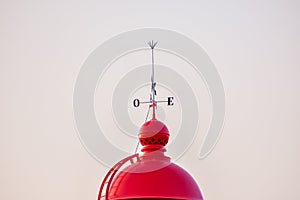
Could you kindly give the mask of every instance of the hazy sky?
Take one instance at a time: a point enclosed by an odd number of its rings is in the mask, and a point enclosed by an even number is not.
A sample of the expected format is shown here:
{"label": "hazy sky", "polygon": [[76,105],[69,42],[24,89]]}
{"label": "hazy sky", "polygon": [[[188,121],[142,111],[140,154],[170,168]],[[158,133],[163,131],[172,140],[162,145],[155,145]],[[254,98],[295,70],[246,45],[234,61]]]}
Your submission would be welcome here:
{"label": "hazy sky", "polygon": [[89,200],[96,199],[101,181],[108,169],[92,158],[81,144],[76,131],[73,114],[72,99],[75,81],[83,62],[94,49],[109,38],[122,32],[134,29],[148,27],[157,27],[177,31],[191,38],[205,50],[215,65],[223,81],[226,98],[226,119],[222,136],[212,154],[204,160],[197,159],[201,142],[200,136],[182,158],[176,161],[191,173],[199,184],[207,200],[253,200],[279,200],[283,199],[296,200],[300,198],[299,188],[300,170],[300,122],[299,60],[300,44],[300,5],[299,1],[192,1],[188,3],[181,1],[93,1],[89,0],[33,1],[11,1],[0,1],[0,56],[0,119],[1,147],[0,199],[11,200],[23,199],[28,200],[49,200],[56,199]]}

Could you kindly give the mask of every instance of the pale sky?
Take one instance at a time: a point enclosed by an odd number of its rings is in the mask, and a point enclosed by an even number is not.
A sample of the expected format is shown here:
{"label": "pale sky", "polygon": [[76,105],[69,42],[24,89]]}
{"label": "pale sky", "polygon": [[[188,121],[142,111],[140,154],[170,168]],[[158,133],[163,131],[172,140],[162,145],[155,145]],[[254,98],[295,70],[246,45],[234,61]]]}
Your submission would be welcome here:
{"label": "pale sky", "polygon": [[[74,120],[72,102],[75,81],[82,65],[92,51],[107,39],[126,31],[147,27],[155,27],[177,31],[197,42],[207,53],[215,65],[223,81],[226,98],[226,118],[222,135],[214,151],[204,160],[198,159],[201,136],[197,138],[189,150],[176,162],[190,172],[198,183],[206,200],[253,200],[280,200],[285,199],[296,200],[300,198],[299,188],[300,170],[300,128],[299,124],[300,112],[299,70],[300,34],[299,13],[300,5],[299,1],[231,1],[158,1],[85,1],[81,0],[41,1],[11,1],[0,1],[0,25],[1,29],[0,42],[0,88],[1,94],[0,103],[1,163],[0,178],[0,199],[11,200],[51,200],[55,199],[72,200],[93,200],[97,198],[100,184],[108,169],[93,158],[82,145],[78,136]],[[172,114],[180,114],[180,109]]]}

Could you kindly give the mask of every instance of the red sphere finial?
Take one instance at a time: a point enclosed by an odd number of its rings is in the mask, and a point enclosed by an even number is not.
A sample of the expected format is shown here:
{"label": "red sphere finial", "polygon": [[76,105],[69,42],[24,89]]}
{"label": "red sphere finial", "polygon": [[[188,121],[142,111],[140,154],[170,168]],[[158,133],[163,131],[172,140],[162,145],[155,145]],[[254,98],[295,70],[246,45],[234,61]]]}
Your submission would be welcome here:
{"label": "red sphere finial", "polygon": [[154,114],[152,119],[144,123],[141,127],[139,131],[139,140],[142,146],[144,146],[145,147],[141,150],[144,151],[151,151],[163,148],[168,142],[169,138],[169,132],[167,126],[163,123],[155,118],[155,114]]}

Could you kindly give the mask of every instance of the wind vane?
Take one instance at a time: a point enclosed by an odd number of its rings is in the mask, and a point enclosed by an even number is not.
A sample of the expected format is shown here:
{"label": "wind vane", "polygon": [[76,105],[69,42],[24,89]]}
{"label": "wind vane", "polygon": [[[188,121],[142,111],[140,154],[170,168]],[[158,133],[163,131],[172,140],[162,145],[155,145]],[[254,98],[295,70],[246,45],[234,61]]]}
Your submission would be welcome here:
{"label": "wind vane", "polygon": [[[174,104],[173,99],[174,101],[174,97],[167,97],[167,100],[163,100],[159,101],[156,100],[155,97],[157,94],[155,87],[156,87],[156,83],[154,79],[154,49],[158,42],[154,42],[152,39],[151,43],[149,40],[148,44],[151,49],[152,55],[152,64],[151,81],[151,85],[150,100],[148,101],[141,101],[138,99],[134,99],[133,104],[134,107],[139,107],[141,103],[142,104],[146,104],[144,103],[150,104],[147,112],[145,122],[147,121],[150,109],[152,106],[152,119],[156,119],[156,115],[155,111],[157,108],[157,103],[166,102],[168,106],[173,106]],[[139,141],[135,149],[135,153],[137,152],[139,145]]]}
{"label": "wind vane", "polygon": [[[156,46],[158,42],[154,42],[153,40],[151,41],[149,41],[148,44],[151,49],[152,55],[152,64],[151,81],[151,85],[150,100],[148,101],[141,101],[138,99],[134,99],[133,104],[134,107],[139,107],[140,105],[145,103],[150,104],[149,107],[150,110],[150,107],[154,108],[153,109],[153,116],[151,117],[155,118],[155,111],[157,104],[157,103],[166,102],[168,106],[173,106],[174,104],[173,99],[174,101],[174,97],[167,97],[167,100],[162,100],[158,101],[154,98],[157,94],[155,87],[156,89],[156,83],[154,79],[154,68],[154,49]],[[149,111],[148,109],[148,111],[146,119],[147,121]]]}

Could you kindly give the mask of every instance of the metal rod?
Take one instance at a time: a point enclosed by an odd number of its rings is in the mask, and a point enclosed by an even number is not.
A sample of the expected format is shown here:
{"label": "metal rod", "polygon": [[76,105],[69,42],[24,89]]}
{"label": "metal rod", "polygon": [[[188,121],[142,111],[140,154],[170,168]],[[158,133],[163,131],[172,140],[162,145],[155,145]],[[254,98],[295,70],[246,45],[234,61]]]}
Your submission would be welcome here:
{"label": "metal rod", "polygon": [[155,103],[156,90],[155,89],[156,84],[154,80],[155,76],[154,60],[154,49],[158,42],[153,43],[155,42],[152,39],[151,43],[149,40],[148,45],[150,46],[152,55],[152,66],[151,81],[151,95],[150,99],[151,103]]}
{"label": "metal rod", "polygon": [[[154,80],[154,49],[158,42],[155,42],[155,44],[153,40],[150,42],[149,40],[148,45],[150,46],[152,55],[152,61],[151,84],[150,101],[149,103],[152,103],[149,107],[147,113],[146,117],[145,122],[147,121],[150,109],[151,106],[153,110],[152,118],[155,119],[155,118],[156,101],[155,100],[156,92],[155,88],[156,84]],[[139,145],[139,140],[138,142],[135,150],[135,154],[137,152]],[[139,102],[142,103],[147,103],[149,102]]]}

